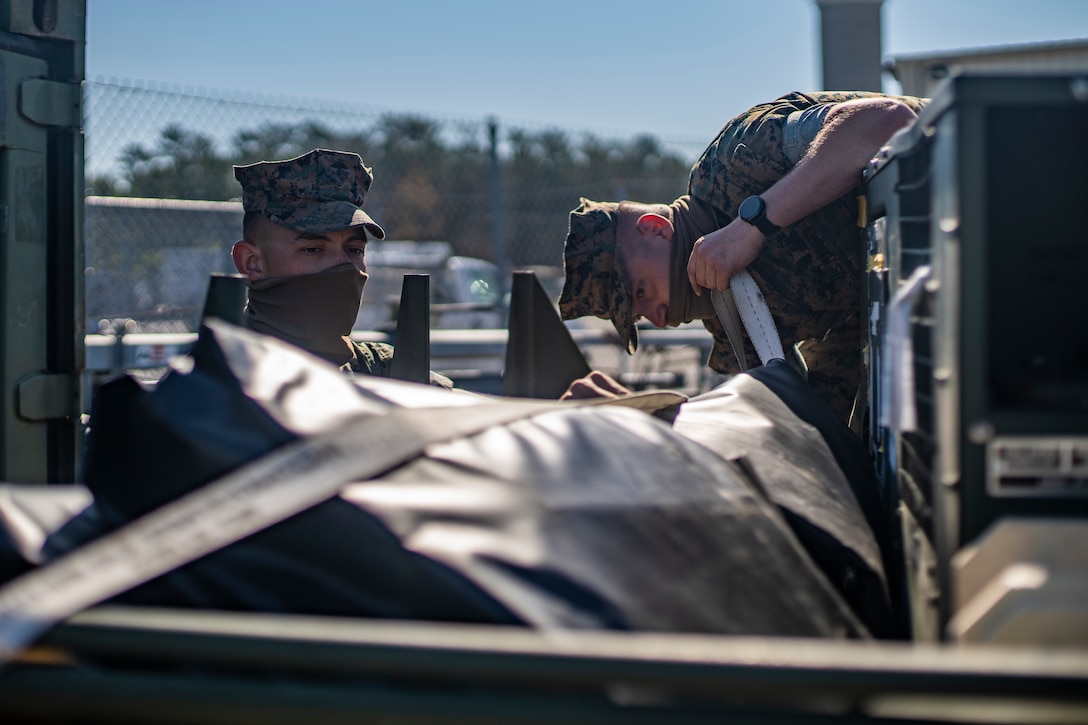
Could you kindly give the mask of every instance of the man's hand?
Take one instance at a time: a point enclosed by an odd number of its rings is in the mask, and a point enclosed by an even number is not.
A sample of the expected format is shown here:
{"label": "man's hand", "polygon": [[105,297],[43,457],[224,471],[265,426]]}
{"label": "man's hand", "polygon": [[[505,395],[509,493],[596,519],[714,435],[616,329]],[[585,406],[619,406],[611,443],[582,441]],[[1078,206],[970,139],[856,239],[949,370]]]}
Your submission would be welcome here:
{"label": "man's hand", "polygon": [[697,295],[702,295],[702,289],[721,290],[727,289],[732,277],[746,268],[755,260],[762,248],[764,240],[763,234],[751,224],[738,219],[725,226],[696,240],[688,262],[688,277]]}
{"label": "man's hand", "polygon": [[601,371],[592,371],[590,375],[574,380],[559,400],[599,398],[617,398],[630,395],[631,391]]}

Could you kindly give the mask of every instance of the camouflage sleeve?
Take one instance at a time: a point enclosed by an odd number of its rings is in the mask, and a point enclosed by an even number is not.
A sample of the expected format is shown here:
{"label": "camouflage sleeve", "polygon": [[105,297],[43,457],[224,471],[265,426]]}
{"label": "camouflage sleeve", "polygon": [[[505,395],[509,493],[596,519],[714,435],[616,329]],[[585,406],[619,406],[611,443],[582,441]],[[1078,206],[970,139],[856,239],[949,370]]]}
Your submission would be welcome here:
{"label": "camouflage sleeve", "polygon": [[[379,377],[391,377],[392,363],[394,355],[394,346],[384,343],[359,342],[352,341],[356,354],[355,360],[345,366],[350,368],[352,373],[371,375]],[[430,370],[429,377],[430,384],[452,390],[454,384],[451,379],[439,373]]]}
{"label": "camouflage sleeve", "polygon": [[768,103],[758,105],[729,120],[693,167],[689,176],[689,194],[711,205],[730,219],[736,216],[738,205],[749,195],[762,193],[790,171],[794,165],[783,150],[785,124],[791,113],[807,110],[815,106],[839,103],[863,98],[888,97],[901,101],[917,113],[925,104],[927,100],[906,96],[896,96],[867,92],[829,92],[807,93],[792,92]]}
{"label": "camouflage sleeve", "polygon": [[[849,193],[788,228],[767,243],[749,269],[766,298],[786,348],[804,339],[821,338],[857,310],[861,273],[861,253],[855,193]],[[763,193],[793,167],[782,146],[786,121],[791,113],[821,105],[882,96],[874,93],[823,92],[809,94],[791,93],[766,104],[759,105],[731,120],[692,169],[689,187],[692,196],[714,207],[723,225],[735,216],[740,202],[749,195]],[[704,322],[717,340],[711,366],[716,370],[736,368],[730,346],[716,319]],[[925,100],[892,95],[915,110],[921,110]]]}
{"label": "camouflage sleeve", "polygon": [[394,348],[386,343],[361,342],[352,341],[352,345],[355,351],[355,359],[345,365],[352,373],[370,375],[381,377],[390,377]]}

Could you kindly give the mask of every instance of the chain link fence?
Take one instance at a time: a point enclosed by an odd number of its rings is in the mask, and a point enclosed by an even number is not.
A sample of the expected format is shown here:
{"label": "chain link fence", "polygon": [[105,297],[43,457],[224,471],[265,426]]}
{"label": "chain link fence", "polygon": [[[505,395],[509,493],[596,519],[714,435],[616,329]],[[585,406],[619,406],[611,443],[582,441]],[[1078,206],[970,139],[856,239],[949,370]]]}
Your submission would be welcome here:
{"label": "chain link fence", "polygon": [[[241,231],[240,187],[233,177],[232,165],[293,157],[317,147],[356,151],[375,172],[366,207],[393,240],[444,243],[452,253],[494,262],[508,279],[512,269],[533,268],[556,298],[562,282],[561,259],[569,212],[580,198],[668,201],[685,192],[688,170],[706,141],[603,135],[582,130],[504,125],[495,119],[451,120],[303,100],[100,80],[85,84],[86,170],[86,307],[88,332],[194,332],[199,321],[210,274],[234,272],[229,252]],[[597,345],[586,351],[593,364],[632,385],[708,387],[704,345],[644,345],[631,359],[612,345]],[[379,287],[368,284],[363,307],[381,305]],[[584,324],[610,328],[606,321],[587,319]]]}
{"label": "chain link fence", "polygon": [[670,201],[686,191],[687,172],[707,140],[608,136],[571,128],[504,126],[498,119],[445,120],[414,113],[377,112],[367,107],[143,83],[100,79],[86,82],[84,94],[87,184],[86,264],[88,332],[120,320],[133,320],[141,331],[192,331],[198,321],[210,272],[234,272],[228,251],[240,235],[240,188],[233,176],[232,165],[292,157],[320,147],[358,152],[376,176],[365,206],[393,240],[448,241],[454,254],[494,261],[507,277],[510,270],[531,267],[553,280],[559,269],[569,213],[583,196],[600,200]]}

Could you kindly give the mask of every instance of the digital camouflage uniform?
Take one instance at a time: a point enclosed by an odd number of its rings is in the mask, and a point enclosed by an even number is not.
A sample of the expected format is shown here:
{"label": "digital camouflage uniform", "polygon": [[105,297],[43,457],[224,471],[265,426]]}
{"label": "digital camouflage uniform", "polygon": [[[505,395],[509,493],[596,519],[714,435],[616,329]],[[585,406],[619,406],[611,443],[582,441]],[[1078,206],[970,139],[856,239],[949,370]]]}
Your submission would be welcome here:
{"label": "digital camouflage uniform", "polygon": [[[849,414],[860,380],[861,359],[859,310],[862,255],[856,189],[768,239],[757,258],[748,268],[764,293],[786,350],[801,341],[810,383],[845,420]],[[794,92],[744,112],[728,122],[693,167],[689,177],[688,195],[706,219],[700,235],[725,226],[736,217],[739,205],[746,197],[764,192],[795,166],[783,150],[784,131],[788,115],[821,105],[883,95],[864,92],[824,92],[805,94]],[[583,201],[573,213],[564,254],[566,280],[559,304],[564,319],[590,315],[612,320],[624,348],[633,353],[637,343],[629,282],[615,252],[617,215],[623,203]],[[740,372],[722,323],[711,313],[702,322],[716,339],[708,364],[722,374]],[[689,285],[684,259],[671,270],[670,285]],[[918,113],[926,101],[911,97],[893,96]],[[749,341],[747,359],[759,359]],[[695,238],[685,240],[689,248]]]}
{"label": "digital camouflage uniform", "polygon": [[381,377],[390,377],[394,350],[393,346],[385,343],[359,342],[353,340],[349,341],[355,353],[353,360],[345,364],[342,368],[357,374],[371,375]]}
{"label": "digital camouflage uniform", "polygon": [[[354,340],[349,340],[354,352],[354,359],[343,365],[339,368],[346,373],[384,377],[392,377],[392,364],[394,353],[394,347],[388,343],[365,342],[358,342]],[[429,384],[449,389],[454,387],[453,381],[443,374],[433,371],[429,371]]]}
{"label": "digital camouflage uniform", "polygon": [[[766,240],[760,254],[748,268],[766,298],[786,348],[804,340],[801,350],[807,366],[809,383],[845,418],[848,414],[860,382],[861,356],[860,311],[860,286],[863,266],[856,189]],[[862,92],[822,92],[805,94],[794,92],[768,103],[758,105],[729,121],[695,164],[689,178],[689,195],[710,205],[721,216],[720,227],[736,217],[739,204],[749,196],[763,193],[795,166],[783,153],[783,131],[788,115],[814,106],[882,95]],[[723,327],[715,316],[702,321],[716,339],[709,366],[720,372],[736,372],[736,362]],[[894,95],[917,113],[921,110],[924,100]],[[749,359],[758,359],[750,349]]]}
{"label": "digital camouflage uniform", "polygon": [[243,207],[245,212],[259,212],[272,221],[293,230],[317,233],[337,231],[361,225],[378,239],[385,239],[384,231],[361,207],[373,181],[372,170],[364,165],[360,156],[354,153],[321,149],[316,149],[303,155],[283,161],[264,161],[234,168],[235,177],[243,187]]}

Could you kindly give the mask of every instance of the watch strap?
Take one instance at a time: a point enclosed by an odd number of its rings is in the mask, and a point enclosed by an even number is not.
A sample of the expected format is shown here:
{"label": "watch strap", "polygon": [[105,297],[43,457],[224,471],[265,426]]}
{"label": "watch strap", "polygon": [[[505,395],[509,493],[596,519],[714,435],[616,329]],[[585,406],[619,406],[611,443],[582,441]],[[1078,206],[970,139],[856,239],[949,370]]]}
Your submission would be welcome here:
{"label": "watch strap", "polygon": [[781,228],[769,221],[764,214],[749,221],[767,237],[774,236]]}
{"label": "watch strap", "polygon": [[743,220],[757,228],[764,236],[769,237],[780,231],[781,228],[769,221],[766,216],[766,204],[762,197],[756,195],[745,200],[742,204],[746,203],[751,199],[755,199],[759,204],[759,211],[756,215],[748,217],[740,216]]}

